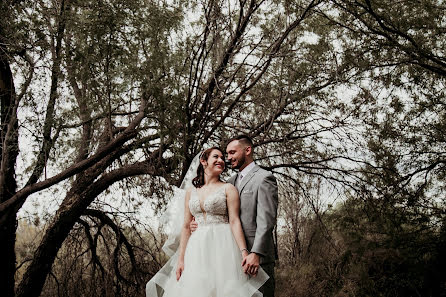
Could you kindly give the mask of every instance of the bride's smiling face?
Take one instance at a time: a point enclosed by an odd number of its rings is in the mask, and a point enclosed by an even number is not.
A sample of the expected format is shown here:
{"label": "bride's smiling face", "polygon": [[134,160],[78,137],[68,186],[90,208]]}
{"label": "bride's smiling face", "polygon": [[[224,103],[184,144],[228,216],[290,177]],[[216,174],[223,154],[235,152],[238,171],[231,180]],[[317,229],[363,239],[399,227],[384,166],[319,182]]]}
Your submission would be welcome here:
{"label": "bride's smiling face", "polygon": [[213,150],[212,150],[207,160],[204,165],[205,167],[205,171],[209,174],[221,174],[225,168],[225,164],[224,159],[222,152],[216,149],[215,149]]}

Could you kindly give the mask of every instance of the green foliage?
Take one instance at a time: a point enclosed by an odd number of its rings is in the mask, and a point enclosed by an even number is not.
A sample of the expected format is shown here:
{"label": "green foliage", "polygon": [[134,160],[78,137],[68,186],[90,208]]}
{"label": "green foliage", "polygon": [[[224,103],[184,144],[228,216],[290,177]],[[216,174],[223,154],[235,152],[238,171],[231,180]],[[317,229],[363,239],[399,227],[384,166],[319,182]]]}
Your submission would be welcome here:
{"label": "green foliage", "polygon": [[[181,1],[169,2],[144,0],[114,1],[64,1],[68,8],[61,12],[61,1],[3,1],[0,5],[0,38],[12,68],[20,102],[18,111],[23,160],[17,175],[18,184],[24,185],[37,162],[36,158],[45,141],[54,141],[39,180],[45,179],[94,154],[118,137],[136,115],[143,99],[147,102],[143,119],[131,138],[95,164],[94,170],[84,171],[50,190],[56,199],[69,201],[64,206],[68,209],[75,193],[84,198],[85,189],[110,173],[126,173],[113,179],[93,205],[100,210],[109,196],[117,195],[113,184],[126,195],[113,198],[129,204],[132,210],[141,208],[142,200],[132,199],[134,188],[158,209],[162,208],[171,185],[178,185],[193,156],[205,146],[222,143],[232,134],[247,133],[254,137],[257,162],[276,173],[281,187],[281,217],[284,227],[279,232],[280,262],[277,275],[280,296],[444,296],[445,201],[446,151],[445,55],[445,11],[443,2],[434,0],[392,2],[380,0],[268,1],[250,11],[249,2]],[[106,275],[84,255],[86,234],[78,221],[67,239],[55,263],[53,272],[57,277],[49,277],[43,293],[56,296],[57,279],[67,296],[81,286],[84,294],[102,295],[104,287],[93,288],[95,283],[107,283],[107,295],[142,294],[143,272],[151,274],[156,267],[143,256],[155,243],[145,241],[125,224],[120,225],[141,253],[137,255],[142,268],[137,278],[131,274],[125,249],[119,250],[118,262],[132,284],[119,287],[112,274]],[[117,243],[109,229],[96,246],[104,265],[113,270],[112,256],[106,245]],[[47,107],[51,95],[57,100],[49,137],[44,137]],[[33,254],[19,242],[18,259],[26,261]],[[146,161],[144,170],[126,175],[131,166]],[[95,233],[101,229],[95,220],[87,220]],[[57,39],[62,37],[60,57],[56,55]],[[340,200],[345,201],[335,208],[325,207]],[[27,266],[26,262],[16,275],[20,278]],[[74,267],[75,278],[64,277]],[[151,172],[142,178],[133,177],[142,173]],[[53,68],[61,58],[60,70]],[[66,27],[61,33],[59,23]]]}
{"label": "green foliage", "polygon": [[[411,219],[404,208],[378,201],[356,199],[351,197],[337,207],[324,215],[322,225],[313,218],[313,227],[306,227],[305,232],[315,232],[309,253],[297,257],[295,264],[281,262],[278,272],[279,283],[295,280],[295,284],[283,292],[279,291],[279,296],[440,296],[445,291],[445,257],[442,251],[446,243],[444,239],[444,227],[432,226],[432,222],[415,220]],[[330,239],[325,236],[328,230]]]}

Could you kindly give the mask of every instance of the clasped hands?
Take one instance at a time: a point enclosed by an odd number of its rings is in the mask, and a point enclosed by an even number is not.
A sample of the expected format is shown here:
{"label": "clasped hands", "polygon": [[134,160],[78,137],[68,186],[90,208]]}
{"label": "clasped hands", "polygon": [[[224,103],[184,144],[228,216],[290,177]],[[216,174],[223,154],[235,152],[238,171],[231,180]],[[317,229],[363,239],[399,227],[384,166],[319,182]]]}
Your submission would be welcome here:
{"label": "clasped hands", "polygon": [[244,251],[242,257],[243,255],[242,265],[244,273],[248,274],[252,276],[256,276],[258,272],[260,259],[259,255],[253,252],[249,253],[246,251]]}
{"label": "clasped hands", "polygon": [[[252,252],[250,253],[246,250],[245,249],[242,253],[242,257],[243,257],[241,265],[245,274],[248,274],[252,276],[256,276],[258,272],[260,263],[260,258],[258,254]],[[192,222],[190,224],[190,228],[191,232],[193,232],[198,228],[198,224],[193,218]]]}

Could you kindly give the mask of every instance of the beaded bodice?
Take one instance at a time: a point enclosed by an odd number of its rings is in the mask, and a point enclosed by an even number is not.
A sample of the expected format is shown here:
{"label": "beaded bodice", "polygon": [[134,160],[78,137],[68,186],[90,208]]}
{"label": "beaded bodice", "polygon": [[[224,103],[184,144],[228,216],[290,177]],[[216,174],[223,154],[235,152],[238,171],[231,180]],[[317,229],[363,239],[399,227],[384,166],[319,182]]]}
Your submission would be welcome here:
{"label": "beaded bodice", "polygon": [[196,188],[192,189],[191,196],[189,202],[189,208],[191,213],[195,218],[198,224],[212,224],[227,223],[229,222],[228,213],[226,202],[226,191],[225,191],[227,184],[225,184],[203,199],[201,203]]}

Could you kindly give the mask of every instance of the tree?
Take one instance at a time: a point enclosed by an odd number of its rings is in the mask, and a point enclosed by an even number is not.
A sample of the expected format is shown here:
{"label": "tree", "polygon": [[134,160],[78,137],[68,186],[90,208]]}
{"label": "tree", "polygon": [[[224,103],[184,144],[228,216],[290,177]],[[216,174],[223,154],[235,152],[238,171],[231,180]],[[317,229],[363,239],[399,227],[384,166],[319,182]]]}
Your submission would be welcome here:
{"label": "tree", "polygon": [[338,213],[346,249],[351,253],[351,263],[365,267],[361,272],[353,271],[364,278],[353,281],[362,285],[357,292],[361,295],[374,295],[379,294],[397,296],[436,295],[444,294],[444,273],[442,269],[445,257],[439,251],[444,245],[444,203],[443,198],[445,145],[443,133],[438,132],[445,127],[444,101],[445,67],[444,48],[445,40],[443,19],[445,10],[440,1],[400,1],[396,2],[366,1],[330,1],[333,11],[319,11],[330,23],[338,37],[343,59],[348,60],[359,75],[355,76],[354,96],[348,104],[359,122],[359,127],[357,152],[351,154],[359,164],[354,174],[356,182],[346,193],[347,200],[345,209]]}
{"label": "tree", "polygon": [[[313,258],[306,267],[305,258],[299,257],[287,265],[294,265],[296,278],[303,281],[294,289],[307,295],[336,295],[349,294],[363,296],[433,296],[444,294],[444,253],[440,252],[444,246],[444,162],[445,152],[444,131],[444,51],[445,39],[443,22],[445,10],[442,1],[339,1],[333,0],[315,10],[326,20],[336,45],[335,55],[337,63],[350,65],[350,80],[343,83],[349,92],[337,104],[344,107],[343,112],[351,113],[350,124],[341,139],[347,143],[346,149],[338,158],[346,161],[339,167],[323,163],[314,170],[316,158],[312,157],[305,176],[287,173],[287,180],[294,178],[294,186],[306,190],[300,192],[299,198],[314,197],[308,184],[309,174],[322,176],[340,190],[336,195],[346,202],[327,213],[322,213],[317,237],[327,239],[314,244],[314,251],[324,251],[319,258]],[[288,228],[281,243],[293,242],[293,228]],[[302,223],[298,228],[299,235],[311,233],[314,229]],[[296,162],[288,167],[297,172],[305,169]],[[294,215],[303,222],[305,218],[301,212]],[[329,174],[334,170],[338,173],[334,176]],[[294,197],[287,202],[292,205]]]}
{"label": "tree", "polygon": [[445,63],[444,50],[445,40],[443,19],[445,11],[440,1],[424,1],[420,2],[404,1],[393,4],[382,1],[331,1],[339,13],[338,17],[327,17],[333,24],[338,26],[342,45],[347,53],[346,58],[359,57],[353,62],[358,69],[364,69],[365,76],[359,78],[357,97],[351,104],[357,111],[357,117],[365,128],[364,145],[368,149],[367,160],[361,170],[363,189],[367,191],[370,199],[375,199],[376,206],[389,211],[398,211],[403,208],[402,216],[423,233],[425,227],[424,222],[429,222],[429,229],[438,236],[441,224],[444,220],[444,204],[440,201],[441,193],[445,186],[444,180],[445,166],[445,141],[444,134],[440,132],[446,124],[444,106]]}
{"label": "tree", "polygon": [[[299,1],[288,5],[258,1],[241,1],[232,5],[213,1],[170,4],[139,0],[129,1],[60,1],[56,2],[42,1],[16,1],[2,2],[2,13],[13,17],[13,22],[1,22],[2,54],[2,147],[1,188],[4,192],[0,206],[2,235],[9,244],[2,246],[5,255],[13,255],[17,213],[31,195],[58,185],[64,189],[64,195],[17,287],[15,296],[36,296],[40,294],[59,250],[71,231],[81,226],[87,227],[82,216],[90,216],[112,225],[102,211],[88,209],[92,202],[117,182],[139,175],[149,176],[154,188],[163,189],[161,177],[168,183],[178,184],[193,157],[205,144],[217,143],[236,131],[248,133],[256,139],[259,161],[276,168],[295,166],[295,154],[286,151],[282,143],[289,140],[290,147],[311,149],[318,146],[310,142],[316,135],[340,128],[339,118],[332,119],[316,108],[305,111],[328,87],[346,79],[348,64],[332,70],[332,57],[322,49],[321,45],[330,45],[329,32],[321,30],[322,37],[313,42],[301,41],[309,33],[314,10],[322,1]],[[21,137],[25,137],[38,151],[28,164],[28,174],[14,172]],[[6,257],[7,264],[0,269],[6,277],[0,280],[1,285],[8,296],[14,296],[14,257]],[[276,163],[278,156],[271,153],[275,148],[282,156],[282,163]],[[193,12],[202,17],[190,21]],[[47,80],[49,88],[37,88]],[[332,160],[328,156],[314,164]],[[22,91],[15,95],[16,84]],[[325,108],[327,101],[316,106]],[[308,77],[315,78],[314,82],[306,81]],[[318,62],[310,50],[317,54]],[[321,65],[325,71],[320,75]]]}
{"label": "tree", "polygon": [[[8,236],[9,245],[5,245],[5,262],[10,263],[2,268],[2,273],[7,276],[0,281],[8,296],[14,296],[14,278],[15,264],[14,249],[16,213],[30,195],[75,176],[63,202],[41,242],[16,291],[17,296],[39,295],[54,258],[66,236],[94,198],[111,184],[128,176],[147,173],[157,176],[169,171],[170,160],[162,160],[155,151],[143,161],[128,163],[121,167],[106,169],[128,152],[140,148],[152,139],[158,139],[156,135],[139,137],[142,121],[152,110],[147,106],[151,95],[147,93],[139,93],[138,98],[129,95],[124,101],[116,97],[132,85],[127,84],[123,90],[115,90],[119,77],[112,75],[118,65],[108,64],[121,49],[111,42],[99,45],[105,47],[105,55],[98,60],[96,65],[89,63],[89,67],[99,66],[108,84],[88,87],[82,81],[82,74],[78,76],[70,72],[71,59],[70,44],[72,21],[81,20],[85,15],[76,14],[83,8],[88,12],[90,8],[95,9],[94,3],[82,2],[73,3],[66,1],[56,3],[38,2],[2,3],[2,11],[16,16],[12,25],[3,22],[2,44],[13,45],[4,49],[2,75],[9,84],[9,90],[2,102],[2,165],[2,189],[5,193],[2,197],[1,212],[2,236]],[[34,144],[40,148],[33,162],[31,173],[21,189],[7,189],[16,184],[14,168],[19,135],[18,118],[18,106],[24,109],[24,123],[36,137]],[[48,75],[50,83],[48,100],[42,101],[39,93],[32,85],[33,74],[38,72],[39,67],[45,67],[46,62],[52,66]],[[26,79],[21,96],[15,95],[11,64],[19,68],[17,75],[23,74]],[[70,140],[78,142],[77,154],[74,158],[69,153],[65,155],[58,149],[61,141],[69,145]],[[113,37],[119,28],[103,21],[103,32],[96,32],[100,38]],[[177,18],[175,13],[158,6],[160,17],[169,16],[173,24]],[[33,121],[32,108],[43,109],[43,122]],[[43,176],[44,169],[52,165],[57,168],[56,174],[51,177]],[[7,34],[20,27],[21,23],[28,23],[29,27],[12,36]],[[117,3],[115,8],[129,9],[141,3],[133,2],[126,7],[124,3]],[[82,138],[69,138],[72,130],[81,132]],[[129,109],[123,112],[118,109],[123,103],[132,104]],[[166,36],[171,27],[166,26],[158,34]],[[64,88],[63,82],[72,83],[72,92]],[[118,21],[123,21],[125,15],[114,14]],[[102,2],[99,8],[105,11],[107,4]],[[144,11],[139,15],[129,15],[135,17],[144,17]],[[70,166],[57,166],[69,161]],[[87,21],[99,21],[98,17],[89,20],[87,15]],[[101,110],[96,114],[95,103]],[[94,90],[107,93],[94,93]]]}
{"label": "tree", "polygon": [[[327,195],[361,198],[370,209],[360,208],[359,214],[381,213],[384,219],[376,220],[376,230],[397,218],[408,217],[387,231],[405,230],[404,235],[425,234],[423,228],[430,228],[426,238],[442,238],[444,205],[437,201],[444,184],[444,57],[443,11],[436,1],[387,3],[383,1],[248,1],[230,2],[206,1],[156,2],[147,0],[113,1],[62,0],[42,1],[5,1],[1,3],[0,39],[2,147],[0,221],[1,254],[6,264],[0,268],[0,287],[9,296],[38,296],[52,271],[55,259],[66,251],[64,244],[73,244],[76,257],[86,246],[74,244],[75,238],[93,239],[108,231],[106,246],[114,246],[112,270],[125,295],[144,283],[134,271],[143,270],[136,260],[137,232],[95,202],[118,184],[127,192],[137,184],[157,207],[163,204],[162,194],[172,185],[178,185],[194,156],[205,146],[224,143],[224,139],[238,133],[247,133],[255,139],[257,162],[275,173],[288,200],[284,204],[311,210],[315,217],[291,211],[286,214],[288,219],[319,223],[314,229],[291,223],[295,255],[305,245],[324,249],[324,242],[330,245],[330,265],[322,267],[322,261],[314,261],[322,278],[325,270],[350,261],[335,256],[346,247],[334,243],[343,236],[329,220],[318,198]],[[52,215],[30,261],[19,265],[21,277],[14,294],[15,253],[14,246],[18,213],[30,196],[45,192],[61,198],[56,213]],[[339,271],[330,270],[318,293],[342,288]],[[94,241],[87,249],[94,266],[92,279],[101,279],[101,263],[96,253],[102,246]],[[16,168],[17,160],[24,159],[24,165]],[[310,251],[302,257],[314,259]],[[296,194],[306,198],[295,202]],[[119,265],[126,259],[131,265]],[[430,251],[439,250],[440,243]],[[426,125],[417,122],[421,117]]]}

